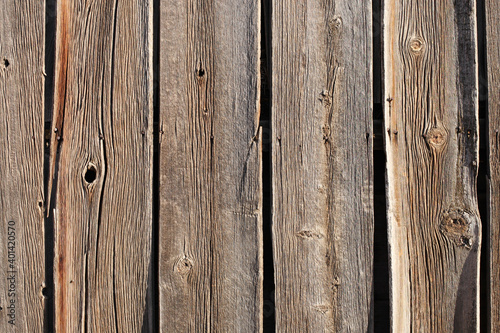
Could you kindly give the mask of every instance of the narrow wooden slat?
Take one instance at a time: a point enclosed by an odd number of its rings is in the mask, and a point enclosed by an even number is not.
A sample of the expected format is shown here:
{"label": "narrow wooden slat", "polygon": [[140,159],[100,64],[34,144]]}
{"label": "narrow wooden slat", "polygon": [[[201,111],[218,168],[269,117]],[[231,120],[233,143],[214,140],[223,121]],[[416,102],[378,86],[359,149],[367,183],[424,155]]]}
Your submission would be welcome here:
{"label": "narrow wooden slat", "polygon": [[486,317],[488,320],[489,332],[496,332],[500,331],[500,133],[500,24],[500,2],[493,0],[485,0],[486,18],[486,43],[488,82],[488,138],[489,162],[489,200],[487,204],[489,209],[489,235],[485,235],[489,238],[489,256],[490,260],[489,265],[490,274],[489,279],[489,312]]}
{"label": "narrow wooden slat", "polygon": [[160,239],[159,278],[160,300],[160,327],[163,332],[253,332],[262,330],[262,222],[261,137],[259,132],[260,42],[259,0],[220,0],[216,1],[196,0],[161,0],[160,24]]}
{"label": "narrow wooden slat", "polygon": [[58,0],[58,15],[54,110],[51,146],[51,183],[56,192],[56,199],[53,204],[55,225],[55,259],[54,263],[56,332],[139,332],[146,324],[145,313],[150,261],[152,221],[152,50],[152,1],[134,1],[128,0],[102,1]]}
{"label": "narrow wooden slat", "polygon": [[272,8],[272,89],[273,234],[275,267],[276,327],[278,332],[314,332],[337,331],[368,332],[373,329],[372,304],[373,229],[372,120],[372,50],[371,1],[274,0]]}
{"label": "narrow wooden slat", "polygon": [[0,174],[2,178],[0,184],[0,332],[42,332],[44,325],[44,298],[41,293],[45,285],[44,226],[44,188],[43,177],[44,131],[44,31],[45,1],[8,0],[1,3],[0,10]]}
{"label": "narrow wooden slat", "polygon": [[385,100],[384,110],[387,163],[387,188],[391,283],[392,328],[393,332],[474,332],[478,330],[479,255],[481,240],[481,225],[478,211],[476,185],[478,154],[478,122],[475,2],[468,0],[391,0],[385,2],[383,17]]}

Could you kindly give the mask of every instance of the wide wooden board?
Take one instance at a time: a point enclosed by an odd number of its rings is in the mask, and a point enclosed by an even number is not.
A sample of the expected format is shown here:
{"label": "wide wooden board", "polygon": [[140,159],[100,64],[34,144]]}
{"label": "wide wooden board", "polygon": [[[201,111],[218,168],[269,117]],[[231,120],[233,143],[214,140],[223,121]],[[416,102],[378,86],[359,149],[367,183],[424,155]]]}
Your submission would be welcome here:
{"label": "wide wooden board", "polygon": [[45,40],[45,1],[7,0],[0,5],[0,174],[2,178],[0,182],[0,332],[42,332],[44,328],[44,313],[45,303],[43,292],[45,285],[44,212],[45,204],[43,174],[44,146],[44,90],[45,78],[44,74]]}
{"label": "wide wooden board", "polygon": [[488,322],[489,332],[496,332],[500,331],[500,133],[500,24],[500,2],[492,0],[485,0],[486,18],[486,42],[488,85],[488,130],[489,170],[488,174],[489,182],[489,200],[488,204],[489,229],[488,227],[489,234],[484,236],[489,237],[489,288],[487,288],[489,300],[488,301],[489,308],[483,310],[488,312],[486,316]]}
{"label": "wide wooden board", "polygon": [[372,117],[373,99],[372,76],[372,4],[368,1],[273,0],[272,5],[272,129],[273,236],[276,312],[276,331],[281,332],[368,332],[373,330],[373,294],[372,290],[373,244],[373,214]]}
{"label": "wide wooden board", "polygon": [[384,65],[384,98],[385,140],[387,159],[387,191],[391,286],[391,323],[393,332],[477,332],[479,323],[479,259],[481,240],[481,225],[477,204],[476,181],[478,165],[478,123],[476,32],[476,10],[474,1],[466,0],[392,0],[385,2],[383,15]]}
{"label": "wide wooden board", "polygon": [[127,0],[101,1],[59,0],[57,10],[58,14],[54,109],[52,125],[50,177],[50,189],[56,191],[50,213],[54,215],[55,249],[54,271],[55,289],[55,324],[57,332],[138,332],[149,326],[145,315],[150,263],[152,232],[152,132],[153,128],[152,101],[153,82],[152,67],[152,2]]}
{"label": "wide wooden board", "polygon": [[162,332],[257,332],[262,330],[262,195],[261,172],[261,135],[259,130],[260,62],[260,0],[228,0],[209,1],[203,0],[161,0],[160,5],[160,161],[159,290],[160,294],[160,328]]}

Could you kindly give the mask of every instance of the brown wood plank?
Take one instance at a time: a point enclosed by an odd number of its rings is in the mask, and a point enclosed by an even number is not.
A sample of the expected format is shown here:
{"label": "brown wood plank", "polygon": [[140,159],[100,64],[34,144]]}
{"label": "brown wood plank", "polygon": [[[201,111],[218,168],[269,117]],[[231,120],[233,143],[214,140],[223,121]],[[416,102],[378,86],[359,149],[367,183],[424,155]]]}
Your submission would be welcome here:
{"label": "brown wood plank", "polygon": [[45,1],[7,0],[0,7],[0,173],[2,177],[0,183],[0,332],[42,332],[44,328],[44,309],[45,303],[42,291],[45,285],[44,224],[44,194],[43,171],[44,145],[44,65]]}
{"label": "brown wood plank", "polygon": [[162,332],[257,332],[262,330],[262,214],[261,143],[259,130],[260,64],[259,54],[260,42],[260,0],[231,1],[181,0],[161,0],[160,7],[160,230],[159,286],[160,290],[160,327]]}
{"label": "brown wood plank", "polygon": [[485,236],[489,238],[489,256],[490,260],[489,265],[489,306],[488,313],[486,317],[488,321],[489,332],[496,332],[500,331],[500,146],[500,57],[500,2],[493,0],[485,0],[486,18],[486,43],[488,83],[488,138],[487,142],[489,153],[489,199],[487,204],[489,211],[489,234]]}
{"label": "brown wood plank", "polygon": [[475,2],[468,0],[393,0],[385,2],[383,17],[385,100],[384,110],[387,163],[387,186],[391,281],[392,331],[400,332],[477,332],[479,323],[479,259],[481,240],[481,225],[477,202],[476,184],[478,157],[478,122],[476,38],[476,15]]}
{"label": "brown wood plank", "polygon": [[56,199],[53,205],[55,228],[55,259],[54,263],[56,332],[137,332],[146,327],[145,312],[150,263],[152,220],[152,85],[152,2],[123,0],[90,2],[77,0],[59,0],[57,10],[58,16],[54,110],[51,146],[51,183],[56,192]]}
{"label": "brown wood plank", "polygon": [[276,327],[278,332],[315,332],[336,331],[368,332],[373,330],[372,301],[373,232],[372,115],[373,96],[372,81],[372,5],[370,1],[273,0],[272,39],[273,218],[273,234],[275,267]]}

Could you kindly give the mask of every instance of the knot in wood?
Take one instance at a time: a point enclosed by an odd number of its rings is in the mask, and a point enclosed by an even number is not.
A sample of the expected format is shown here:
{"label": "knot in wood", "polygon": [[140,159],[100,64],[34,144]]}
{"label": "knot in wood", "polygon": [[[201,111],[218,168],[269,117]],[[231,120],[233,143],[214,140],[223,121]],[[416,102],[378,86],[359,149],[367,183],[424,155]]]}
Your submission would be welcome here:
{"label": "knot in wood", "polygon": [[10,63],[8,59],[7,58],[3,58],[2,61],[2,66],[5,70],[8,66],[9,68]]}
{"label": "knot in wood", "polygon": [[319,232],[314,231],[310,230],[302,230],[296,233],[297,236],[306,239],[322,239],[323,237],[323,235]]}
{"label": "knot in wood", "polygon": [[331,134],[330,127],[328,124],[325,124],[322,128],[323,137],[323,141],[327,142],[328,140],[329,142],[330,134]]}
{"label": "knot in wood", "polygon": [[422,54],[425,49],[425,42],[423,38],[418,36],[414,37],[412,37],[409,42],[409,48],[411,53],[416,54]]}
{"label": "knot in wood", "polygon": [[325,107],[329,107],[331,104],[331,97],[328,90],[323,90],[320,94],[320,100],[323,104]]}
{"label": "knot in wood", "polygon": [[193,266],[193,265],[192,261],[188,258],[185,257],[178,261],[177,265],[177,269],[180,274],[183,275],[183,276],[188,274],[191,270]]}
{"label": "knot in wood", "polygon": [[205,74],[205,70],[202,68],[196,70],[196,75],[198,78],[202,78]]}
{"label": "knot in wood", "polygon": [[96,166],[92,163],[89,163],[84,174],[84,179],[87,184],[92,184],[97,178],[97,170]]}
{"label": "knot in wood", "polygon": [[442,128],[438,127],[434,127],[429,130],[429,131],[425,136],[427,144],[431,147],[433,147],[437,149],[441,149],[446,145],[447,139],[447,132]]}
{"label": "knot in wood", "polygon": [[468,213],[459,209],[453,209],[443,213],[440,226],[440,231],[451,240],[458,246],[463,247],[470,249],[473,243],[474,238],[472,233],[470,229],[472,216]]}
{"label": "knot in wood", "polygon": [[340,30],[343,24],[342,18],[339,16],[335,16],[334,18],[329,21],[329,25],[331,30],[334,31]]}

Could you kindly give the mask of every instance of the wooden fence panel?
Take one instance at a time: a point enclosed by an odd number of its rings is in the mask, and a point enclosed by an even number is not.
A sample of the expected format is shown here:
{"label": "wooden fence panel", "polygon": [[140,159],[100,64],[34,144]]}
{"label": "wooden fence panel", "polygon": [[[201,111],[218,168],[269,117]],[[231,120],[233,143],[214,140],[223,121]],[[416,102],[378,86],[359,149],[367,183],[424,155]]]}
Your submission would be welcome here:
{"label": "wooden fence panel", "polygon": [[384,110],[387,163],[387,190],[391,281],[392,331],[399,332],[473,332],[478,331],[479,269],[479,256],[481,241],[481,226],[477,202],[476,183],[478,160],[478,122],[475,2],[468,0],[446,1],[422,0],[399,0],[385,2],[383,17],[385,100]]}
{"label": "wooden fence panel", "polygon": [[229,0],[208,1],[202,0],[161,0],[160,24],[160,244],[159,272],[160,304],[160,327],[163,332],[253,332],[262,330],[262,220],[261,137],[259,129],[260,63],[260,0],[233,1]]}
{"label": "wooden fence panel", "polygon": [[370,1],[309,1],[274,0],[272,4],[272,92],[273,233],[276,310],[276,329],[280,332],[306,332],[341,331],[363,332],[372,331],[373,196],[372,153],[372,38]]}
{"label": "wooden fence panel", "polygon": [[31,331],[42,332],[43,328],[45,303],[42,291],[45,285],[44,226],[44,192],[43,171],[44,149],[44,31],[45,1],[24,1],[3,1],[0,7],[0,171],[2,177],[0,183],[0,332],[26,332]]}
{"label": "wooden fence panel", "polygon": [[489,282],[488,295],[490,308],[487,315],[488,320],[489,332],[500,332],[500,133],[500,24],[500,2],[493,0],[486,0],[486,35],[487,41],[486,48],[488,69],[488,138],[489,160],[489,199],[488,203],[489,213],[489,256]]}
{"label": "wooden fence panel", "polygon": [[146,297],[149,277],[152,228],[152,131],[153,127],[152,102],[152,1],[100,1],[58,0],[58,17],[54,108],[51,147],[51,188],[56,189],[56,199],[54,203],[55,239],[54,277],[55,281],[55,324],[57,332],[139,332],[145,324]]}

